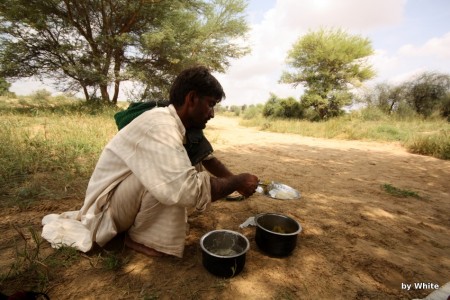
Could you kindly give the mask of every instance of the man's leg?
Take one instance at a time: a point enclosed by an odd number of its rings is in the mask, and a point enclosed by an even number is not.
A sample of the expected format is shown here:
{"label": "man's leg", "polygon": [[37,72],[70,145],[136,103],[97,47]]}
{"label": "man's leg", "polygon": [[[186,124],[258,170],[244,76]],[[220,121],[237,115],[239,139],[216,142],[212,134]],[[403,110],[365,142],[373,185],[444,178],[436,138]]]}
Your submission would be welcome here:
{"label": "man's leg", "polygon": [[135,175],[131,174],[121,182],[112,192],[112,197],[111,195],[109,210],[119,233],[127,231],[132,225],[141,205],[142,196],[146,190]]}
{"label": "man's leg", "polygon": [[[145,189],[138,179],[132,174],[128,177],[117,186],[112,195],[109,209],[119,233],[127,231],[132,226],[141,205],[142,198],[145,192]],[[125,245],[129,248],[149,256],[162,256],[162,253],[138,243],[134,241],[126,233],[125,240]]]}
{"label": "man's leg", "polygon": [[118,232],[128,231],[125,243],[127,247],[150,256],[160,256],[164,253],[181,257],[183,253],[186,230],[186,210],[184,207],[170,206],[166,206],[162,204],[153,197],[132,173],[125,180],[120,183],[114,191],[111,197],[109,210],[117,228]]}

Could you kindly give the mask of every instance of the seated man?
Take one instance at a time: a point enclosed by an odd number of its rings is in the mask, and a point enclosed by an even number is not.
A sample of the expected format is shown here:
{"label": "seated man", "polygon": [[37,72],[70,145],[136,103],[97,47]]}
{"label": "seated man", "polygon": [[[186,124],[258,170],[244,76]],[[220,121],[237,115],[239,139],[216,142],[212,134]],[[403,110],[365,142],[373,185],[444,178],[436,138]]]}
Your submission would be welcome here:
{"label": "seated man", "polygon": [[[258,184],[258,177],[247,173],[234,175],[215,157],[208,157],[202,161],[200,165],[193,166],[185,148],[186,130],[203,130],[208,120],[214,117],[214,106],[224,98],[224,91],[219,83],[204,66],[184,70],[175,80],[170,91],[170,105],[166,107],[158,107],[142,113],[120,131],[107,145],[101,155],[89,182],[83,207],[77,213],[48,216],[44,218],[43,236],[55,246],[63,244],[73,245],[83,251],[88,251],[94,241],[102,247],[118,233],[127,231],[126,246],[148,255],[167,254],[182,257],[184,249],[188,208],[204,211],[209,203],[236,191],[247,197],[253,194]],[[64,220],[71,219],[71,225],[66,227]],[[201,165],[205,167],[214,177],[202,170]],[[84,232],[84,236],[80,236],[80,232]],[[77,226],[79,230],[70,227]]]}

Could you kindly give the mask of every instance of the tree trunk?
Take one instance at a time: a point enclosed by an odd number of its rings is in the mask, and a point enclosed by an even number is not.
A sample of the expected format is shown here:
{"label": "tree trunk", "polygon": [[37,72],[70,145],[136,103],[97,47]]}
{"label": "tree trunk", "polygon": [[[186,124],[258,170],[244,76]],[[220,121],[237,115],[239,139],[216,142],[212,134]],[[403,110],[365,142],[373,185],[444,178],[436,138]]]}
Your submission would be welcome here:
{"label": "tree trunk", "polygon": [[109,94],[107,90],[107,85],[103,84],[101,84],[100,87],[100,89],[102,100],[105,104],[109,104],[110,103],[110,99]]}
{"label": "tree trunk", "polygon": [[112,102],[111,103],[115,105],[117,104],[119,91],[120,84],[120,80],[116,79],[115,81],[114,88],[114,94],[112,100]]}
{"label": "tree trunk", "polygon": [[395,102],[396,101],[392,101],[389,109],[389,114],[392,114],[394,108]]}
{"label": "tree trunk", "polygon": [[123,50],[121,49],[116,51],[115,50],[114,65],[114,75],[115,79],[114,84],[114,93],[112,101],[113,105],[117,104],[119,91],[120,83],[121,82],[120,75],[120,71],[122,60],[123,54]]}
{"label": "tree trunk", "polygon": [[86,102],[89,102],[90,100],[89,94],[86,86],[84,85],[82,85],[83,91],[85,96]]}

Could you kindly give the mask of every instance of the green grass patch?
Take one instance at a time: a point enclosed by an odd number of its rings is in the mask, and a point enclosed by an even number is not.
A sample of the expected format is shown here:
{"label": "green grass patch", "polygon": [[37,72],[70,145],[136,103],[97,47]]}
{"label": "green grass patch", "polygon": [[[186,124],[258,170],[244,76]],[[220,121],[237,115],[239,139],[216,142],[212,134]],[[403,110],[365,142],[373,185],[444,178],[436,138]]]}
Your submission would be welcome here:
{"label": "green grass patch", "polygon": [[3,196],[2,206],[7,205],[18,205],[23,208],[29,207],[35,199],[60,199],[66,197],[78,197],[84,194],[87,182],[102,150],[107,143],[117,131],[113,115],[119,109],[109,107],[105,108],[83,105],[79,102],[62,101],[61,105],[53,103],[54,99],[48,102],[30,103],[26,101],[17,101],[13,102],[0,98],[0,154],[0,192]]}
{"label": "green grass patch", "polygon": [[122,253],[118,252],[108,251],[104,250],[100,260],[103,268],[110,271],[115,271],[120,269],[128,262],[128,258],[123,256]]}
{"label": "green grass patch", "polygon": [[402,189],[398,188],[390,184],[383,184],[382,187],[383,190],[389,194],[393,196],[403,198],[412,197],[418,199],[422,199],[417,192],[411,191],[412,190]]}
{"label": "green grass patch", "polygon": [[45,259],[45,264],[52,268],[60,267],[64,267],[67,268],[79,261],[80,257],[80,252],[75,248],[69,246],[63,245],[57,249],[50,255]]}

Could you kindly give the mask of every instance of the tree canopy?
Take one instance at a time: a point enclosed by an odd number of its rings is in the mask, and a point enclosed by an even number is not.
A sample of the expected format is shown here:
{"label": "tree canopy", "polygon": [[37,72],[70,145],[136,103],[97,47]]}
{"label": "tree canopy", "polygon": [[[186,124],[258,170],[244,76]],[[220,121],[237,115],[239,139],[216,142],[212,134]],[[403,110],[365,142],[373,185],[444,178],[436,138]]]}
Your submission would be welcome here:
{"label": "tree canopy", "polygon": [[287,61],[290,71],[283,72],[280,82],[296,85],[301,84],[305,86],[305,92],[301,99],[302,105],[306,107],[313,107],[322,120],[339,114],[344,106],[350,104],[352,96],[349,88],[360,86],[362,82],[371,78],[375,75],[372,69],[365,60],[368,56],[372,55],[373,51],[370,40],[357,35],[351,35],[340,29],[321,29],[315,32],[310,32],[300,38],[288,53]]}
{"label": "tree canopy", "polygon": [[450,75],[434,72],[425,72],[405,84],[405,98],[408,104],[419,114],[429,118],[434,111],[441,111],[442,115],[446,117],[448,116],[450,95]]}
{"label": "tree canopy", "polygon": [[393,113],[402,114],[402,109],[406,109],[424,117],[429,117],[436,113],[444,117],[449,118],[450,114],[450,75],[436,72],[424,72],[404,82],[397,85],[385,83],[381,83],[377,85],[365,95],[363,95],[362,101],[368,105],[377,107],[383,112],[391,114]]}
{"label": "tree canopy", "polygon": [[134,96],[140,99],[150,97],[164,97],[168,87],[174,76],[183,68],[197,64],[203,64],[216,71],[224,71],[229,63],[229,59],[241,57],[248,52],[248,48],[242,45],[241,41],[248,29],[243,13],[247,4],[242,0],[214,0],[210,1],[192,0],[185,1],[179,0],[166,1],[160,0],[3,0],[0,4],[0,76],[15,79],[34,76],[41,78],[49,78],[56,83],[58,89],[64,91],[83,91],[86,99],[90,101],[99,100],[108,103],[117,103],[121,81],[132,80],[141,83],[142,92]]}
{"label": "tree canopy", "polygon": [[263,116],[267,117],[288,118],[302,118],[304,115],[304,109],[299,102],[292,97],[285,98],[285,99],[277,97],[275,94],[271,93],[269,98],[265,104],[262,112]]}

